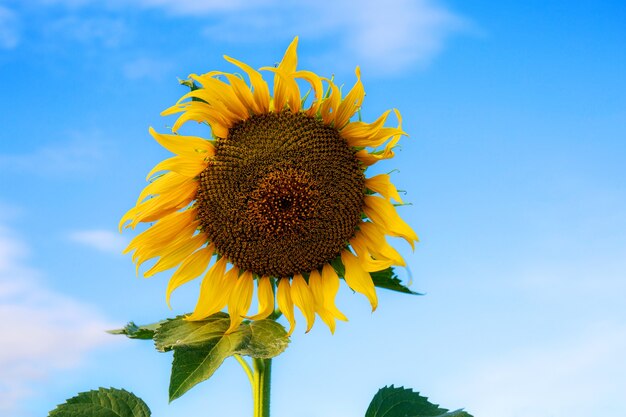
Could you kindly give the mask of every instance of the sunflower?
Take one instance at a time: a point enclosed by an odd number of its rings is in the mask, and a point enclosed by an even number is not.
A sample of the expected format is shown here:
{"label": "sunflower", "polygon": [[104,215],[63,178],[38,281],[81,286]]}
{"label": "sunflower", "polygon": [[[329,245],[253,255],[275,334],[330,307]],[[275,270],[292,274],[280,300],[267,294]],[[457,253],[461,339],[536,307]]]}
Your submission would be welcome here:
{"label": "sunflower", "polygon": [[[161,115],[180,114],[172,128],[173,134],[161,134],[150,128],[149,132],[159,144],[176,155],[157,164],[147,177],[149,183],[141,193],[135,206],[123,216],[119,226],[133,228],[142,221],[154,224],[132,240],[124,252],[134,251],[132,258],[137,266],[151,259],[159,258],[143,275],[147,277],[176,267],[167,287],[166,300],[169,306],[171,293],[181,285],[202,276],[198,302],[187,320],[201,320],[227,307],[231,319],[229,333],[245,318],[256,320],[265,318],[274,312],[275,304],[289,322],[291,333],[295,326],[294,305],[301,311],[310,330],[317,314],[334,333],[336,319],[347,320],[334,303],[342,277],[351,289],[366,296],[374,311],[377,306],[377,293],[370,273],[405,264],[401,256],[386,240],[386,236],[402,237],[413,247],[417,235],[398,215],[392,201],[403,203],[387,173],[365,178],[366,167],[394,155],[393,149],[403,134],[400,114],[395,110],[398,127],[385,127],[390,110],[371,123],[351,120],[360,108],[365,94],[357,66],[355,86],[344,96],[334,81],[309,71],[297,70],[297,36],[290,45],[279,66],[259,69],[273,73],[273,98],[266,82],[258,71],[240,61],[223,56],[248,76],[250,84],[240,75],[215,71],[201,75],[191,74],[187,83],[193,89]],[[212,132],[212,139],[176,134],[180,127],[189,120],[207,124]],[[255,282],[259,308],[255,315],[248,315],[254,292]],[[302,99],[298,82],[310,84],[309,93]]]}

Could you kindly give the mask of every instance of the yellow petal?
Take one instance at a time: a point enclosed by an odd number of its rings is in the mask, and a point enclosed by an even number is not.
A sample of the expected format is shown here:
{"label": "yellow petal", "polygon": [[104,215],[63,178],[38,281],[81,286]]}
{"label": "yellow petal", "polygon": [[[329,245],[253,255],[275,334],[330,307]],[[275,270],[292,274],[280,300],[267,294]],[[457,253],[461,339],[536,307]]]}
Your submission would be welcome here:
{"label": "yellow petal", "polygon": [[186,102],[182,103],[176,102],[178,103],[164,110],[159,114],[162,116],[168,116],[183,112],[184,112],[190,108],[192,104],[192,102]]}
{"label": "yellow petal", "polygon": [[277,112],[281,112],[286,104],[290,107],[293,113],[299,112],[300,102],[300,95],[298,87],[292,76],[296,69],[297,65],[297,51],[298,37],[296,36],[287,49],[283,58],[277,68],[269,67],[263,67],[262,70],[267,70],[275,72],[274,83],[274,107]]}
{"label": "yellow petal", "polygon": [[190,78],[197,81],[203,85],[203,88],[196,89],[184,95],[180,100],[183,100],[190,97],[194,97],[199,98],[205,101],[216,110],[232,124],[238,121],[247,119],[249,117],[247,108],[239,99],[230,85],[218,79],[208,76],[199,76],[191,73]]}
{"label": "yellow petal", "polygon": [[129,221],[131,223],[125,226],[134,229],[139,222],[151,222],[162,218],[171,213],[187,206],[195,197],[197,191],[198,185],[196,181],[190,180],[189,181],[161,195],[153,197],[137,205],[129,210],[122,218],[119,225],[120,229]]}
{"label": "yellow petal", "polygon": [[[222,138],[226,138],[228,134],[228,130],[231,126],[230,122],[226,119],[217,111],[205,103],[195,101],[191,104],[183,106],[175,106],[161,113],[163,116],[176,112],[183,112],[183,114],[179,116],[172,127],[172,132],[177,132],[182,125],[188,121],[192,120],[201,123],[205,123],[209,124],[214,135]],[[169,111],[170,109],[174,109],[174,111]],[[177,107],[179,110],[175,110]]]}
{"label": "yellow petal", "polygon": [[320,112],[324,123],[328,125],[334,122],[337,110],[341,100],[341,93],[338,87],[330,79],[324,78],[322,79],[328,83],[330,93],[328,97],[324,99],[320,106]]}
{"label": "yellow petal", "polygon": [[183,157],[181,156],[174,156],[176,157],[169,158],[159,163],[151,170],[147,176],[147,181],[154,173],[167,170],[175,172],[185,177],[194,178],[199,174],[207,167],[207,163],[203,159]]}
{"label": "yellow petal", "polygon": [[378,302],[374,284],[370,275],[361,266],[358,259],[353,254],[347,250],[344,250],[341,254],[342,263],[344,264],[345,270],[344,278],[349,287],[358,292],[366,296],[370,302],[373,312],[376,308]]}
{"label": "yellow petal", "polygon": [[[121,218],[119,225],[120,233],[124,227],[134,229],[139,222],[145,219],[142,213],[142,209],[146,209],[148,201],[138,206],[132,208]],[[179,210],[177,207],[157,205],[160,201],[156,200],[148,207],[152,209],[146,221],[147,222],[156,221],[174,212]],[[192,197],[187,203],[187,204],[194,199]],[[131,224],[125,224],[130,220]]]}
{"label": "yellow petal", "polygon": [[132,260],[137,263],[137,271],[141,264],[153,258],[162,256],[166,254],[170,251],[171,246],[190,239],[195,233],[199,225],[198,221],[194,221],[176,231],[177,233],[171,236],[167,236],[163,238],[159,236],[151,238],[143,233],[136,237],[137,240],[133,239],[125,251],[126,252],[133,250]]}
{"label": "yellow petal", "polygon": [[390,149],[390,150],[378,153],[377,152],[371,153],[364,149],[358,151],[355,155],[358,160],[366,167],[368,167],[384,159],[389,159],[394,156],[394,152]]}
{"label": "yellow petal", "polygon": [[362,234],[357,233],[357,235],[349,241],[350,245],[354,250],[357,255],[361,267],[367,272],[374,272],[383,270],[388,268],[394,264],[394,261],[385,258],[379,259],[373,259],[370,255],[363,237]]}
{"label": "yellow petal", "polygon": [[314,323],[315,317],[315,304],[313,296],[310,289],[301,274],[297,274],[292,278],[291,289],[291,293],[294,304],[299,308],[306,319],[307,323],[307,328],[306,332],[309,332]]}
{"label": "yellow petal", "polygon": [[190,158],[196,158],[204,160],[208,156],[213,156],[215,152],[214,146],[209,141],[199,137],[167,134],[160,134],[150,127],[149,132],[159,144],[173,153]]}
{"label": "yellow petal", "polygon": [[364,242],[370,253],[378,258],[387,259],[392,260],[394,265],[403,266],[407,266],[401,255],[386,241],[384,231],[378,226],[370,222],[364,222],[359,225],[360,229],[356,234],[362,236]]}
{"label": "yellow petal", "polygon": [[383,198],[369,195],[365,197],[364,202],[365,204],[363,210],[366,215],[375,223],[386,229],[387,234],[404,238],[411,246],[414,250],[414,242],[418,241],[418,237],[408,224],[402,220],[396,211],[393,205]]}
{"label": "yellow petal", "polygon": [[[189,103],[188,111],[192,111],[197,108],[199,110],[201,109],[213,114],[215,118],[219,120],[227,126],[230,126],[237,121],[242,119],[238,116],[238,112],[231,109],[232,103],[227,103],[227,99],[221,98],[225,95],[220,91],[221,87],[212,85],[210,77],[203,78],[195,74],[190,74],[189,77],[194,80],[198,81],[202,84],[206,84],[206,86],[191,91],[183,95],[179,100],[177,104],[181,105]],[[192,101],[184,101],[190,99]],[[223,83],[222,84],[227,86],[227,84]],[[211,87],[218,87],[214,89]]]}
{"label": "yellow petal", "polygon": [[339,278],[333,267],[329,264],[325,264],[322,269],[321,277],[322,279],[322,287],[324,296],[325,306],[337,319],[344,321],[348,320],[346,316],[337,308],[334,301],[340,285]]}
{"label": "yellow petal", "polygon": [[341,134],[347,141],[350,146],[357,147],[370,147],[375,148],[381,145],[393,136],[402,135],[408,135],[399,127],[384,127],[383,125],[390,111],[388,110],[378,119],[374,122],[370,124],[363,122],[357,121],[349,123],[341,130]]}
{"label": "yellow petal", "polygon": [[168,252],[160,257],[160,259],[149,270],[144,273],[144,277],[148,278],[157,273],[164,271],[180,264],[185,259],[207,242],[207,237],[202,233],[199,234],[188,239],[171,244]]}
{"label": "yellow petal", "polygon": [[286,105],[291,109],[293,113],[297,113],[300,109],[301,102],[299,88],[294,78],[290,75],[286,73],[279,68],[268,67],[264,67],[260,69],[275,72],[275,77],[274,106],[277,112],[281,112]]}
{"label": "yellow petal", "polygon": [[288,47],[282,60],[278,67],[281,70],[288,74],[290,74],[296,71],[297,63],[297,54],[298,36],[295,36],[293,40]]}
{"label": "yellow petal", "polygon": [[325,307],[325,302],[321,275],[316,269],[309,274],[309,286],[313,295],[315,305],[315,309],[318,314],[327,325],[333,335],[336,327],[335,318],[331,312]]}
{"label": "yellow petal", "polygon": [[185,318],[189,320],[201,320],[223,309],[228,299],[227,293],[229,288],[232,289],[233,285],[228,285],[234,280],[225,280],[224,274],[227,262],[225,258],[220,258],[209,270],[206,274],[201,283],[198,301],[193,313]]}
{"label": "yellow petal", "polygon": [[291,287],[288,278],[281,278],[278,285],[277,294],[277,300],[279,309],[288,321],[290,325],[288,335],[292,334],[295,328],[295,324],[294,307],[291,292]]}
{"label": "yellow petal", "polygon": [[399,128],[387,127],[383,127],[366,141],[364,146],[373,147],[373,148],[381,146],[385,142],[391,138],[399,135],[402,136],[407,136],[407,133]]}
{"label": "yellow petal", "polygon": [[255,114],[266,114],[269,110],[270,97],[268,85],[263,79],[260,73],[248,65],[230,57],[224,56],[225,60],[241,68],[249,77],[253,90],[253,94],[255,102]]}
{"label": "yellow petal", "polygon": [[228,303],[228,310],[231,322],[229,327],[225,333],[230,333],[239,326],[246,315],[250,307],[254,288],[254,281],[252,272],[246,270],[238,279],[230,295]]}
{"label": "yellow petal", "polygon": [[176,133],[180,126],[186,123],[187,119],[196,121],[200,123],[208,123],[213,128],[215,128],[215,123],[221,125],[227,128],[230,127],[232,120],[226,116],[219,110],[203,101],[191,101],[189,102],[180,104],[180,106],[184,106],[184,115],[179,116],[172,128],[172,131]]}
{"label": "yellow petal", "polygon": [[145,223],[158,221],[167,215],[186,207],[194,200],[198,188],[194,186],[193,189],[183,188],[176,193],[169,196],[162,196],[155,197],[145,202],[147,204],[136,207],[138,208],[139,212],[128,226],[133,229],[134,229],[139,222]]}
{"label": "yellow petal", "polygon": [[274,293],[271,282],[269,277],[265,276],[258,280],[258,293],[259,309],[258,313],[250,318],[252,320],[257,320],[264,319],[274,312]]}
{"label": "yellow petal", "polygon": [[191,209],[169,214],[161,219],[154,225],[131,240],[128,246],[123,253],[127,253],[133,249],[140,246],[146,242],[153,243],[160,243],[173,240],[176,235],[185,235],[192,226],[196,217],[197,213],[196,209]]}
{"label": "yellow petal", "polygon": [[[135,251],[132,257],[134,262],[143,262],[154,257],[164,255],[169,252],[171,245],[190,239],[194,235],[197,230],[198,222],[194,221],[176,231],[177,233],[167,237],[158,236],[151,238],[145,233],[151,230],[149,229],[133,239],[125,251],[126,252],[133,250]],[[147,254],[154,252],[151,256],[146,256]]]}
{"label": "yellow petal", "polygon": [[360,69],[358,66],[355,72],[357,77],[357,81],[351,90],[342,101],[339,105],[335,117],[335,128],[340,129],[346,125],[351,117],[354,115],[361,106],[365,95],[365,92],[360,77]]}
{"label": "yellow petal", "polygon": [[384,197],[389,201],[393,198],[397,203],[402,203],[402,201],[395,186],[391,183],[389,174],[380,174],[370,178],[366,178],[365,182],[365,186],[369,189],[380,194]]}
{"label": "yellow petal", "polygon": [[402,135],[406,135],[402,130],[402,118],[400,113],[395,108],[394,111],[399,123],[397,129],[399,133],[395,135],[392,139],[387,142],[383,151],[376,151],[370,152],[364,149],[357,152],[355,156],[366,166],[369,166],[383,159],[387,159],[392,158],[394,154],[393,150],[399,141]]}
{"label": "yellow petal", "polygon": [[176,173],[174,172],[169,172],[152,180],[141,192],[137,200],[137,204],[141,203],[145,198],[151,195],[157,195],[165,193],[169,191],[176,190],[187,183],[193,183],[194,180]]}
{"label": "yellow petal", "polygon": [[306,114],[310,117],[314,117],[316,115],[321,103],[323,95],[323,90],[322,79],[316,74],[310,71],[304,71],[296,71],[293,75],[295,79],[303,79],[310,84],[315,96],[315,99],[312,103],[310,107],[306,110]]}
{"label": "yellow petal", "polygon": [[237,96],[241,103],[250,111],[254,114],[258,111],[258,107],[255,102],[254,97],[250,88],[247,84],[243,79],[236,75],[224,72],[217,72],[215,73],[226,77],[232,87],[234,92]]}
{"label": "yellow petal", "polygon": [[171,309],[170,302],[170,298],[173,291],[182,285],[196,278],[205,271],[214,254],[214,249],[213,245],[208,245],[208,246],[197,251],[184,260],[170,279],[166,291],[166,303]]}
{"label": "yellow petal", "polygon": [[351,122],[341,129],[341,134],[348,142],[350,146],[361,147],[370,146],[370,138],[377,134],[383,126],[391,110],[386,110],[375,122],[369,123],[359,121]]}

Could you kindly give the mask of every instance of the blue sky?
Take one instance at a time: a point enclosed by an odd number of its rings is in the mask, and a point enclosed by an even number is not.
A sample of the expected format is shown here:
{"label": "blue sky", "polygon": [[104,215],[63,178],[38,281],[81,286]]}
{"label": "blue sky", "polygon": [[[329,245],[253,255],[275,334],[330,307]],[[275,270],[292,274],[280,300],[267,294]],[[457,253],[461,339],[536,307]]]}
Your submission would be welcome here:
{"label": "blue sky", "polygon": [[191,310],[198,289],[190,284],[174,297],[172,312],[163,303],[167,274],[146,280],[136,278],[131,260],[119,253],[132,234],[117,234],[117,220],[133,204],[150,168],[168,154],[147,135],[148,125],[162,131],[174,122],[158,115],[184,92],[175,79],[190,73],[232,69],[221,57],[224,53],[259,67],[276,63],[295,34],[300,36],[300,67],[335,77],[348,85],[354,82],[354,66],[361,65],[367,95],[362,116],[371,121],[389,107],[401,109],[409,135],[395,159],[376,167],[377,173],[399,168],[393,179],[412,204],[399,210],[422,238],[414,254],[398,241],[408,260],[413,289],[427,295],[411,297],[381,291],[379,310],[370,315],[367,299],[343,288],[337,302],[350,319],[332,337],[322,324],[306,335],[299,325],[289,349],[274,362],[273,416],[361,416],[378,388],[391,383],[416,388],[448,407],[465,407],[478,417],[625,415],[626,355],[626,163],[626,5],[618,1],[526,2],[371,0],[291,3],[267,0],[225,2],[193,0],[140,0],[131,5],[120,0],[0,0],[0,335],[0,415],[38,417],[77,392],[103,386],[125,387],[144,398],[156,416],[249,415],[251,402],[245,374],[231,360],[210,380],[168,406],[166,397],[171,356],[155,352],[150,344],[116,338],[102,332],[133,320],[142,324]]}

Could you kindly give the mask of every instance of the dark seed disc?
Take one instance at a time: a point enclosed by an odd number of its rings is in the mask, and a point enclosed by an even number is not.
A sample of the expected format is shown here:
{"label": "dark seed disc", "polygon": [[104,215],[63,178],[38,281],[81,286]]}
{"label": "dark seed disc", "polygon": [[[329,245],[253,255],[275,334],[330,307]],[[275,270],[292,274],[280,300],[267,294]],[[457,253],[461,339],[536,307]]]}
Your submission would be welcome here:
{"label": "dark seed disc", "polygon": [[261,276],[288,277],[298,273],[308,273],[339,255],[355,232],[360,221],[364,197],[364,175],[353,151],[337,130],[301,113],[282,112],[254,116],[233,126],[226,139],[217,139],[216,152],[209,165],[201,174],[197,202],[202,228],[221,255],[240,268],[249,270]]}

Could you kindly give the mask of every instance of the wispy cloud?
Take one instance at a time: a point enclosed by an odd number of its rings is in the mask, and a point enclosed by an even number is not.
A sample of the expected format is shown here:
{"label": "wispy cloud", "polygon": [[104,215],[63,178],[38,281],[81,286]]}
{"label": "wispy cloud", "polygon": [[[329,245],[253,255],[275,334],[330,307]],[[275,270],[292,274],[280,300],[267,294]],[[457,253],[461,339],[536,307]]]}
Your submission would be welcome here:
{"label": "wispy cloud", "polygon": [[120,235],[119,233],[107,230],[84,230],[72,232],[68,235],[69,239],[75,242],[92,248],[102,252],[109,253],[120,254],[127,244],[128,244],[127,239]]}
{"label": "wispy cloud", "polygon": [[[203,29],[204,36],[213,40],[237,43],[259,43],[271,41],[287,42],[298,34],[321,47],[323,51],[315,58],[315,62],[328,61],[333,63],[336,70],[342,71],[360,64],[372,74],[398,73],[413,67],[426,65],[444,49],[447,40],[456,33],[469,29],[471,25],[467,19],[452,11],[439,0],[364,0],[357,2],[350,0],[338,0],[331,3],[308,0],[296,2],[285,2],[274,0],[142,0],[131,3],[115,0],[100,2],[92,0],[39,0],[46,4],[62,5],[72,10],[77,10],[88,5],[120,13],[130,8],[141,9],[162,9],[172,18],[210,18],[211,24]],[[50,29],[75,39],[97,40],[114,45],[119,43],[127,29],[122,20],[69,17],[54,23]],[[139,62],[126,69],[127,76],[139,78],[146,75],[143,63]],[[346,66],[336,69],[337,64]]]}
{"label": "wispy cloud", "polygon": [[[375,73],[382,74],[396,73],[417,65],[427,65],[443,48],[447,39],[453,34],[469,27],[468,21],[448,9],[436,0],[390,0],[383,2],[376,0],[365,0],[358,3],[343,0],[333,3],[331,12],[327,4],[314,1],[266,4],[256,9],[243,9],[236,14],[226,15],[204,31],[205,36],[231,42],[259,42],[271,39],[289,39],[296,34],[315,40],[323,40],[326,51],[317,58],[351,66],[360,64]],[[246,27],[246,31],[241,31],[240,27]]]}
{"label": "wispy cloud", "polygon": [[70,135],[75,137],[68,142],[45,145],[38,148],[29,153],[10,153],[0,154],[0,171],[25,172],[40,175],[60,175],[91,171],[103,161],[106,153],[104,142],[96,137],[86,137],[83,133]]}
{"label": "wispy cloud", "polygon": [[19,42],[18,19],[15,13],[7,7],[0,5],[0,49],[11,49],[16,47]]}
{"label": "wispy cloud", "polygon": [[369,63],[378,63],[377,69],[388,67],[390,71],[400,70],[413,64],[426,64],[443,49],[444,43],[452,33],[464,27],[465,21],[437,2],[430,0],[397,0],[393,1],[368,1],[355,8],[352,20],[347,23],[355,30],[348,30],[344,46],[345,50],[354,49],[357,56]]}
{"label": "wispy cloud", "polygon": [[457,392],[468,409],[483,417],[519,417],[531,415],[537,417],[555,417],[559,416],[580,417],[595,415],[615,415],[618,409],[623,409],[623,404],[611,404],[626,384],[626,363],[623,358],[626,347],[626,326],[613,323],[601,323],[559,343],[541,344],[529,342],[529,346],[476,364],[452,386],[448,383],[448,392]]}
{"label": "wispy cloud", "polygon": [[0,334],[12,336],[3,338],[0,356],[0,415],[17,415],[25,398],[35,394],[31,390],[32,382],[49,380],[57,370],[75,367],[90,350],[112,341],[103,330],[112,327],[101,315],[88,305],[48,289],[42,283],[40,272],[27,266],[26,261],[29,251],[27,245],[5,226],[0,224]]}

